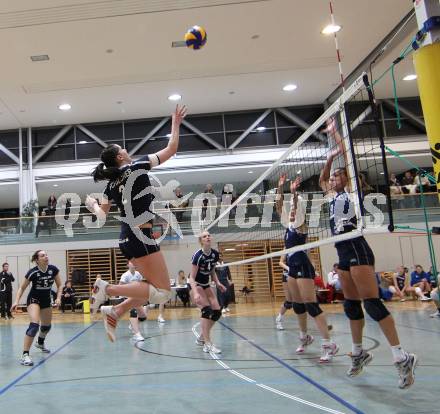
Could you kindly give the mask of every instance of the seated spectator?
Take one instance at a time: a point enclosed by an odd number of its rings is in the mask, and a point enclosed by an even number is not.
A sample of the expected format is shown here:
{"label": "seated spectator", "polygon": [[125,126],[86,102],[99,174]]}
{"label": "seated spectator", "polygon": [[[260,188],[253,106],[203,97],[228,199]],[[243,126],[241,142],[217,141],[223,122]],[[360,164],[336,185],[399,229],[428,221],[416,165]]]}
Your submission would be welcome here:
{"label": "seated spectator", "polygon": [[394,207],[398,209],[403,207],[402,206],[403,194],[400,181],[398,180],[395,174],[391,174],[390,176],[389,185],[390,189],[390,193]]}
{"label": "seated spectator", "polygon": [[319,303],[331,303],[333,295],[333,291],[332,289],[328,289],[324,282],[323,278],[317,273],[315,273],[314,283],[315,287],[316,294]]}
{"label": "seated spectator", "polygon": [[393,294],[398,296],[401,302],[404,302],[406,294],[414,293],[421,301],[428,301],[431,299],[424,295],[422,289],[416,286],[417,287],[410,286],[408,274],[408,269],[403,266],[399,266],[396,273],[393,276],[393,285],[388,288]]}
{"label": "seated spectator", "polygon": [[62,292],[61,303],[61,310],[64,314],[65,310],[65,306],[66,304],[70,304],[72,309],[72,312],[75,312],[76,302],[76,294],[75,290],[72,286],[71,280],[70,282],[69,280],[65,282],[65,285]]}
{"label": "seated spectator", "polygon": [[401,181],[401,185],[405,186],[410,185],[414,185],[414,177],[411,171],[406,171]]}
{"label": "seated spectator", "polygon": [[438,275],[440,274],[434,275],[433,271],[432,266],[431,266],[429,271],[427,272],[428,280],[429,281],[432,288],[434,288],[438,286]]}
{"label": "seated spectator", "polygon": [[332,302],[334,302],[336,297],[337,292],[342,292],[342,288],[341,283],[339,279],[338,268],[338,263],[334,263],[332,271],[327,275],[327,284],[330,289],[331,289],[332,293]]}
{"label": "seated spectator", "polygon": [[176,293],[178,297],[182,302],[184,306],[184,307],[189,306],[190,302],[190,297],[189,290],[187,286],[187,280],[185,274],[183,270],[180,270],[178,273],[177,284]]}
{"label": "seated spectator", "polygon": [[412,287],[420,287],[423,293],[429,293],[432,289],[429,281],[429,277],[426,272],[425,273],[421,265],[416,265],[414,270],[411,274],[411,281],[410,283]]}
{"label": "seated spectator", "polygon": [[391,300],[393,295],[393,291],[389,287],[385,286],[382,285],[382,276],[380,273],[376,272],[375,274],[379,292],[379,298],[385,301],[387,301]]}

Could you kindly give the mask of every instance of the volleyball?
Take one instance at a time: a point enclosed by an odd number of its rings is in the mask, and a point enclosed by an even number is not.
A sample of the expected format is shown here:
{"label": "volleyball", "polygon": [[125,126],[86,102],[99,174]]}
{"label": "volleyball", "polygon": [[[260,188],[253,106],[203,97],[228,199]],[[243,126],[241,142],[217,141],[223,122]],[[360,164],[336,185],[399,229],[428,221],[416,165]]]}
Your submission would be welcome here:
{"label": "volleyball", "polygon": [[199,26],[194,26],[186,32],[185,37],[185,42],[187,47],[196,50],[201,49],[206,43],[207,39],[207,35],[206,31],[203,27]]}

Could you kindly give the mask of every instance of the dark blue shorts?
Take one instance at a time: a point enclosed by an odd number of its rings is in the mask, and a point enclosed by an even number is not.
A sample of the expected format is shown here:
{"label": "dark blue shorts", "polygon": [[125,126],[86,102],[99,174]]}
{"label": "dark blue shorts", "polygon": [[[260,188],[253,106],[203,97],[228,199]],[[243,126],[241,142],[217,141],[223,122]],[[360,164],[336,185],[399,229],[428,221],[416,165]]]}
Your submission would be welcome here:
{"label": "dark blue shorts", "polygon": [[[124,229],[121,233],[119,243],[119,247],[123,255],[129,260],[133,258],[139,258],[159,251],[160,249],[159,245],[155,242],[155,240],[153,244],[146,244],[135,235],[131,229]],[[139,229],[147,237],[153,240],[151,228]]]}
{"label": "dark blue shorts", "polygon": [[289,258],[288,262],[289,268],[289,277],[292,277],[296,279],[301,278],[314,280],[315,276],[315,270],[306,253],[302,253],[304,254],[294,256]]}
{"label": "dark blue shorts", "polygon": [[32,304],[37,304],[40,308],[41,309],[50,308],[51,306],[51,297],[50,292],[47,292],[47,294],[44,294],[34,291],[31,290],[27,298],[27,306],[31,305]]}
{"label": "dark blue shorts", "polygon": [[353,239],[336,243],[335,246],[336,247],[339,259],[339,269],[346,271],[349,271],[351,266],[356,266],[365,265],[374,266],[375,262],[375,258],[373,253],[365,238],[362,236]]}

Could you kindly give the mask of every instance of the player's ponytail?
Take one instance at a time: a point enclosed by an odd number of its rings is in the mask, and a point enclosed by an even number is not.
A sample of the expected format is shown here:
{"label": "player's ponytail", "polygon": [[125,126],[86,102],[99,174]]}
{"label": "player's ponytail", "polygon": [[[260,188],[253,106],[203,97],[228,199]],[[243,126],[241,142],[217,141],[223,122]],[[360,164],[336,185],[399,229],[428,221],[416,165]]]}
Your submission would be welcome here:
{"label": "player's ponytail", "polygon": [[117,156],[119,152],[120,148],[117,144],[112,144],[107,147],[102,151],[101,156],[101,161],[93,171],[92,176],[95,182],[104,180],[111,181],[116,179],[120,176],[121,172],[118,167],[117,160]]}

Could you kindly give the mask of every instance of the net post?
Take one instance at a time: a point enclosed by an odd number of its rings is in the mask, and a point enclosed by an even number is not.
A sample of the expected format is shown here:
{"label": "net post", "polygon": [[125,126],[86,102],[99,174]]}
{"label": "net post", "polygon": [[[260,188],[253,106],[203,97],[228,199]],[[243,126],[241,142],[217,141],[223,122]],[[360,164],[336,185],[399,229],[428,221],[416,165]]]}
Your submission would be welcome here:
{"label": "net post", "polygon": [[[365,85],[369,100],[370,105],[372,109],[372,116],[374,121],[374,125],[377,133],[380,145],[381,156],[383,167],[384,172],[385,180],[389,179],[389,173],[387,165],[386,154],[386,147],[384,141],[383,131],[379,122],[379,111],[374,96],[373,91],[370,85],[367,74],[364,74],[363,79]],[[391,233],[395,230],[394,224],[393,211],[392,207],[391,198],[390,188],[386,180],[385,190],[389,222],[388,228]]]}

